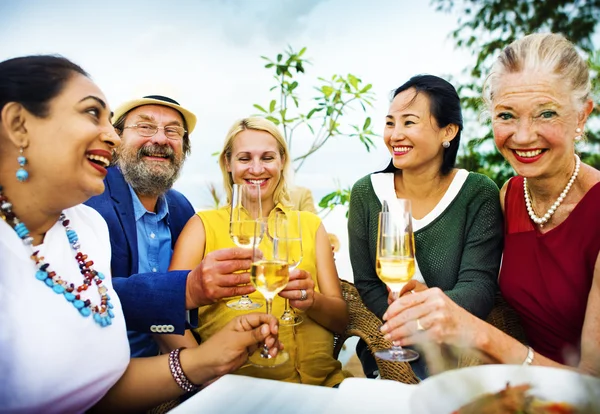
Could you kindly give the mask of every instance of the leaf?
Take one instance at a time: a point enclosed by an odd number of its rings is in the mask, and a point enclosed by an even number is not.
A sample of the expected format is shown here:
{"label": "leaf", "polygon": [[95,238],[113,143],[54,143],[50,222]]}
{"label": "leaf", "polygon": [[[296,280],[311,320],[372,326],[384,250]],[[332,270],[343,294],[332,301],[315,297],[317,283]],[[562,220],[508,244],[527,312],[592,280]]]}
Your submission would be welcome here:
{"label": "leaf", "polygon": [[304,54],[307,49],[308,48],[304,47],[299,51],[298,56],[300,57]]}
{"label": "leaf", "polygon": [[363,125],[363,130],[366,130],[371,124],[371,118],[369,117],[368,116],[365,120],[364,124]]}
{"label": "leaf", "polygon": [[269,111],[270,113],[274,112],[276,104],[276,100],[274,98],[270,103],[269,107]]}
{"label": "leaf", "polygon": [[264,113],[267,113],[267,111],[261,106],[257,104],[252,105],[257,109]]}
{"label": "leaf", "polygon": [[315,113],[320,111],[324,108],[322,107],[318,108],[314,108],[310,110],[306,116],[307,119],[310,119],[314,114]]}
{"label": "leaf", "polygon": [[277,62],[280,62],[281,61],[283,56],[281,55],[283,54],[278,54],[277,57]]}
{"label": "leaf", "polygon": [[356,89],[358,88],[358,79],[354,76],[351,74],[348,75],[348,80],[351,85]]}
{"label": "leaf", "polygon": [[369,84],[365,86],[360,92],[362,94],[366,93],[367,92],[372,88],[372,84]]}
{"label": "leaf", "polygon": [[322,86],[321,90],[323,93],[327,98],[332,94],[334,90],[331,86],[325,85],[323,86]]}
{"label": "leaf", "polygon": [[265,118],[269,120],[272,122],[276,125],[280,125],[281,121],[276,118],[272,116],[270,116],[270,115]]}
{"label": "leaf", "polygon": [[325,208],[328,207],[329,202],[334,199],[337,195],[337,192],[333,192],[326,195],[321,199],[319,203],[319,207]]}

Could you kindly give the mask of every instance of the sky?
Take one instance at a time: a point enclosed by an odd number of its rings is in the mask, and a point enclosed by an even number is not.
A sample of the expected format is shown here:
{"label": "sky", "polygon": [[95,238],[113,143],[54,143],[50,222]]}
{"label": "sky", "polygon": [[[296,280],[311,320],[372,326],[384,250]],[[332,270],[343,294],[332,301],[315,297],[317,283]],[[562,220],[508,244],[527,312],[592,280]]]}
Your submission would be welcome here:
{"label": "sky", "polygon": [[[198,124],[192,136],[192,152],[175,187],[184,193],[197,209],[210,207],[208,183],[221,187],[221,177],[216,158],[210,154],[220,150],[227,131],[236,119],[256,114],[255,103],[266,105],[274,97],[269,90],[273,83],[272,73],[265,68],[261,55],[273,57],[289,45],[296,50],[307,47],[305,55],[311,62],[304,75],[299,77],[301,101],[310,103],[318,77],[352,73],[373,86],[377,101],[367,114],[373,118],[374,131],[381,136],[389,102],[389,92],[416,74],[427,73],[445,77],[458,74],[474,60],[464,51],[455,49],[449,34],[457,24],[456,16],[435,11],[428,1],[404,0],[227,0],[165,1],[151,0],[86,2],[77,0],[0,0],[0,60],[28,54],[58,53],[81,65],[101,88],[113,108],[127,100],[151,94],[163,94],[175,99],[198,116]],[[317,201],[340,185],[347,188],[361,177],[385,166],[390,158],[380,137],[375,140],[377,147],[368,154],[358,140],[345,136],[332,139],[307,161],[295,177],[295,183],[311,188]],[[343,249],[345,241],[344,211],[336,211],[326,218],[325,224],[340,236]],[[359,110],[348,115],[348,122],[359,122],[365,117]],[[298,148],[309,144],[307,135],[298,137]]]}

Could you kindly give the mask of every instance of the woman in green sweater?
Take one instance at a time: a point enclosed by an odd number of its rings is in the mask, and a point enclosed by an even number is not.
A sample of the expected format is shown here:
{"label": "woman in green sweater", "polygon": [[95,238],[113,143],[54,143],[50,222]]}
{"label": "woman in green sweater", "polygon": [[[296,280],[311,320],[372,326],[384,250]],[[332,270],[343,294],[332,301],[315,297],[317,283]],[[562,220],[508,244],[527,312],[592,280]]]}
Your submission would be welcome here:
{"label": "woman in green sweater", "polygon": [[[456,303],[480,318],[485,318],[492,308],[497,287],[497,278],[502,252],[502,214],[499,202],[499,190],[493,181],[483,175],[454,168],[463,125],[459,98],[454,86],[439,77],[428,75],[419,75],[412,78],[393,92],[393,98],[386,119],[384,142],[393,158],[386,169],[361,178],[352,188],[348,225],[350,252],[355,284],[366,306],[381,319],[388,306],[388,292],[385,285],[377,276],[375,267],[378,215],[385,199],[393,213],[398,198],[411,199],[416,250],[415,292],[434,286],[440,288]],[[374,376],[377,365],[363,341],[358,343],[357,350],[367,376]],[[416,374],[422,379],[428,375],[423,357],[411,364]]]}

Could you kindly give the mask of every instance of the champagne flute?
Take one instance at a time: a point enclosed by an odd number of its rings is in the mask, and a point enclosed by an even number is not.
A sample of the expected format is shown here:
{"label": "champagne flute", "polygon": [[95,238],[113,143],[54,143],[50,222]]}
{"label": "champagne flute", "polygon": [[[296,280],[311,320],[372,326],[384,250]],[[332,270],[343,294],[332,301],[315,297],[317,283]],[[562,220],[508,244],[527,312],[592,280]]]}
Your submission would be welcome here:
{"label": "champagne flute", "polygon": [[[398,298],[399,294],[406,283],[411,280],[415,272],[415,265],[414,261],[415,253],[410,199],[398,199],[399,209],[394,212],[379,212],[379,222],[377,244],[376,267],[377,275],[391,290],[394,300]],[[375,352],[376,357],[389,361],[400,361],[409,362],[419,358],[419,353],[410,349],[406,349],[392,344],[391,348]]]}
{"label": "champagne flute", "polygon": [[[253,255],[251,273],[251,281],[255,288],[259,292],[264,296],[266,303],[266,313],[271,315],[273,300],[278,293],[285,288],[289,280],[289,270],[288,259],[289,245],[286,238],[269,240],[271,239],[267,238],[263,241],[263,247],[262,252],[259,248],[258,243],[254,243],[253,248]],[[289,355],[286,351],[281,351],[274,357],[269,354],[269,349],[265,343],[262,348],[255,351],[249,358],[249,362],[258,367],[275,367],[284,363],[289,360]]]}
{"label": "champagne flute", "polygon": [[[288,259],[289,271],[293,270],[299,266],[303,257],[301,222],[301,216],[299,211],[287,211],[289,212],[277,211],[275,215],[270,232],[275,243],[281,242],[282,240],[286,240],[288,247]],[[303,318],[299,315],[297,315],[289,303],[289,299],[285,299],[285,305],[283,314],[279,317],[281,326],[294,326],[303,322]]]}
{"label": "champagne flute", "polygon": [[[260,188],[259,184],[248,184],[233,184],[230,218],[230,237],[237,246],[244,248],[253,248],[254,244],[259,244],[264,234],[264,227],[262,215]],[[261,307],[261,303],[253,302],[248,295],[244,295],[239,298],[227,302],[227,306],[236,310],[252,310]]]}

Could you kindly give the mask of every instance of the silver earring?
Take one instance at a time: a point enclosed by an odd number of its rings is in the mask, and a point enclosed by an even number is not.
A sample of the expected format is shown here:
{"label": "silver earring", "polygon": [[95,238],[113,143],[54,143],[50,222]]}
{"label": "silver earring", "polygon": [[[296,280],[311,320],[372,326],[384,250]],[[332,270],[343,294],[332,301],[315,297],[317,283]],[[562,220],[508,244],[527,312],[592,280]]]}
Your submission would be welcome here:
{"label": "silver earring", "polygon": [[574,137],[575,141],[580,141],[582,138],[581,132],[582,132],[581,128],[576,128],[576,132],[578,135]]}
{"label": "silver earring", "polygon": [[443,141],[442,144],[443,148],[445,148],[446,149],[450,147],[450,142],[448,141]]}

